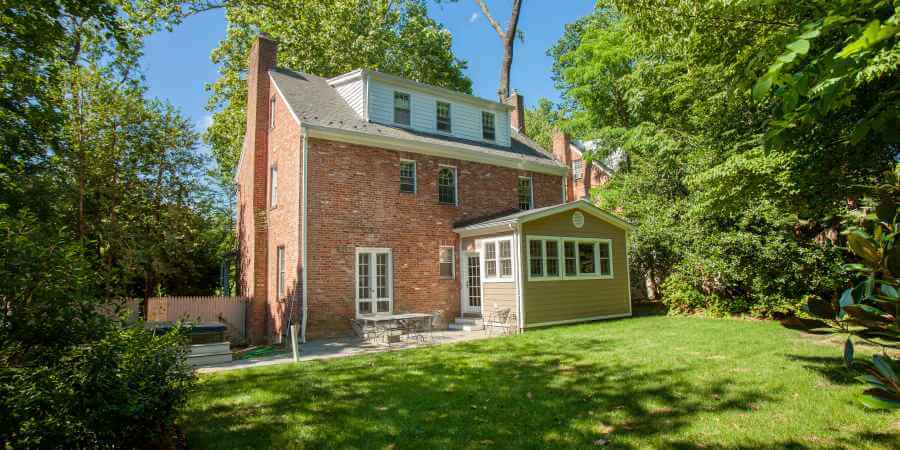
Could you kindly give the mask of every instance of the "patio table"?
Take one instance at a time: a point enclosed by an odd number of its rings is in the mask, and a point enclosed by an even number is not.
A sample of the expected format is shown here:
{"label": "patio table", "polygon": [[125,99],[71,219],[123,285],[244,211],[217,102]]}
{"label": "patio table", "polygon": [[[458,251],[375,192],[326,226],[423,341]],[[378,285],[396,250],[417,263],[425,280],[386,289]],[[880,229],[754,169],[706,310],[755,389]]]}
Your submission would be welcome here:
{"label": "patio table", "polygon": [[429,332],[433,326],[433,315],[422,313],[403,313],[391,314],[382,313],[363,316],[356,319],[364,325],[371,324],[376,327],[380,326],[390,330],[400,330],[398,323],[401,321],[420,321],[427,322]]}

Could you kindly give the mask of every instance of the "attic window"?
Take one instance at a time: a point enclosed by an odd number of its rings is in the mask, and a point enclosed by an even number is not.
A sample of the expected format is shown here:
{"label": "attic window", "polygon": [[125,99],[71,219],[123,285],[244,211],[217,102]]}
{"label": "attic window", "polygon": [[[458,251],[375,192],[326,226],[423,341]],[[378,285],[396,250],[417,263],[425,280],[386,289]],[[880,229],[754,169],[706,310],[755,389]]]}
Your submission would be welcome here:
{"label": "attic window", "polygon": [[451,107],[449,103],[438,101],[436,104],[436,127],[438,131],[450,133],[451,131]]}
{"label": "attic window", "polygon": [[482,115],[482,120],[483,140],[495,141],[495,115],[492,113],[483,110]]}
{"label": "attic window", "polygon": [[398,92],[394,92],[394,122],[403,125],[410,125],[410,118],[411,114],[410,103],[410,98],[409,94]]}

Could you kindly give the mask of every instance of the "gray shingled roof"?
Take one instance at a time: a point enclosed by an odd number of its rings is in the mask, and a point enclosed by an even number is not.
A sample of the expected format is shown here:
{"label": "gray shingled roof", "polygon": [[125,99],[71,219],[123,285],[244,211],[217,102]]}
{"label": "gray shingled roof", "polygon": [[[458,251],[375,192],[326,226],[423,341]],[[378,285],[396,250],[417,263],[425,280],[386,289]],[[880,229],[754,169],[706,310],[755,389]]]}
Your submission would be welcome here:
{"label": "gray shingled roof", "polygon": [[507,147],[417,131],[370,122],[362,119],[343,99],[334,88],[330,86],[325,78],[283,69],[276,69],[269,72],[277,87],[301,122],[310,125],[348,131],[367,133],[377,136],[391,137],[421,142],[456,146],[498,156],[506,156],[538,163],[562,166],[552,156],[526,136],[511,129],[511,146]]}
{"label": "gray shingled roof", "polygon": [[486,228],[496,225],[500,225],[508,223],[515,223],[526,217],[536,215],[555,209],[565,210],[569,208],[581,206],[591,209],[606,217],[608,221],[613,221],[628,227],[634,227],[629,222],[621,218],[610,212],[603,209],[584,199],[580,199],[567,203],[557,204],[534,209],[507,213],[497,216],[484,217],[457,223],[454,224],[454,230],[460,230]]}

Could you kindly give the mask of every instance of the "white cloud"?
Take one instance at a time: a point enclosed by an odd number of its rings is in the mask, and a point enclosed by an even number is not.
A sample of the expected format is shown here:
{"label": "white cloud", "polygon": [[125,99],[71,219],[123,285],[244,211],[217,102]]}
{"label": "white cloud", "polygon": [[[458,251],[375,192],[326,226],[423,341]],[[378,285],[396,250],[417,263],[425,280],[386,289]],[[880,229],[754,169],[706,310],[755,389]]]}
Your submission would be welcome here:
{"label": "white cloud", "polygon": [[208,114],[203,116],[201,120],[199,125],[201,133],[206,131],[213,123],[213,117]]}
{"label": "white cloud", "polygon": [[479,13],[475,12],[474,11],[470,17],[469,17],[468,21],[469,23],[473,23],[478,20],[480,16]]}

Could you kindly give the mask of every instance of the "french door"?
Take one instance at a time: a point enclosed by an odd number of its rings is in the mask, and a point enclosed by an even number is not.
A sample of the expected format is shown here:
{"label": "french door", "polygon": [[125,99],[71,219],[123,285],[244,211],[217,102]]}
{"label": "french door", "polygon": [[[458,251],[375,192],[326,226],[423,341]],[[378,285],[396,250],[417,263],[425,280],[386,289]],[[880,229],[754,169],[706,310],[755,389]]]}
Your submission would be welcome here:
{"label": "french door", "polygon": [[356,255],[356,301],[357,315],[363,315],[377,313],[391,313],[393,309],[392,282],[392,257],[390,249],[384,248],[357,248]]}
{"label": "french door", "polygon": [[480,257],[478,253],[466,253],[464,258],[465,264],[465,277],[464,296],[462,308],[464,313],[482,313],[481,270]]}

